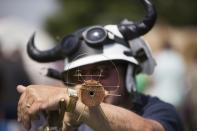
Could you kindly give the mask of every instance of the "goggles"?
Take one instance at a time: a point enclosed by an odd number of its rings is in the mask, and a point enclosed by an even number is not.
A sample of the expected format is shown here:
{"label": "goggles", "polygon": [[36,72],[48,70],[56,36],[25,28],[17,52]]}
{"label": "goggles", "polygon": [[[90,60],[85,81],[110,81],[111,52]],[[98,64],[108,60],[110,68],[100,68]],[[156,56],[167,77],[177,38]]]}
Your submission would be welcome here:
{"label": "goggles", "polygon": [[116,43],[123,44],[123,45],[128,47],[128,43],[123,39],[115,35],[111,32],[105,29],[104,27],[100,26],[94,26],[87,28],[82,34],[82,39],[89,45],[93,47],[99,47],[105,44],[108,44],[116,42]]}
{"label": "goggles", "polygon": [[80,30],[79,34],[72,34],[65,36],[61,42],[61,46],[56,49],[59,50],[63,53],[61,54],[66,54],[67,56],[71,55],[78,50],[82,41],[90,47],[93,48],[98,48],[104,46],[102,45],[111,44],[117,43],[115,44],[121,44],[127,47],[129,47],[129,45],[124,39],[117,36],[113,33],[101,26],[92,26],[88,28],[87,28],[81,32]]}

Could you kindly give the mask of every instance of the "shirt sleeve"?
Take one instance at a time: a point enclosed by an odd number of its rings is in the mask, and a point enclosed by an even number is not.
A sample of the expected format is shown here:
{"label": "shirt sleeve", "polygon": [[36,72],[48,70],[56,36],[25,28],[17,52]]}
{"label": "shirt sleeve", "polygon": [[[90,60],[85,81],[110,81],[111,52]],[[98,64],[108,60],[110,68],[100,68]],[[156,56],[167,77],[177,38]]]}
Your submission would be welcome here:
{"label": "shirt sleeve", "polygon": [[149,98],[148,102],[144,108],[143,107],[143,112],[142,116],[145,118],[151,119],[157,121],[161,124],[162,124],[166,131],[184,131],[183,126],[183,125],[179,116],[175,108],[171,105],[167,103],[163,102],[157,98],[155,97],[151,98]]}

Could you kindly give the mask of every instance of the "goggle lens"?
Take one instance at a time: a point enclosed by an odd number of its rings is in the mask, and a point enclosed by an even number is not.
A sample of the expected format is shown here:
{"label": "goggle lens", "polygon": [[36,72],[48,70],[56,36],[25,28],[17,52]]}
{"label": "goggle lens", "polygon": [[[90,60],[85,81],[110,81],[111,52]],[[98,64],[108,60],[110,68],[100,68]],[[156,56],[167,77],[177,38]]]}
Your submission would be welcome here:
{"label": "goggle lens", "polygon": [[97,45],[95,44],[101,43],[105,40],[107,36],[107,32],[106,31],[103,27],[97,26],[98,27],[93,27],[86,30],[83,35],[84,38],[87,43]]}

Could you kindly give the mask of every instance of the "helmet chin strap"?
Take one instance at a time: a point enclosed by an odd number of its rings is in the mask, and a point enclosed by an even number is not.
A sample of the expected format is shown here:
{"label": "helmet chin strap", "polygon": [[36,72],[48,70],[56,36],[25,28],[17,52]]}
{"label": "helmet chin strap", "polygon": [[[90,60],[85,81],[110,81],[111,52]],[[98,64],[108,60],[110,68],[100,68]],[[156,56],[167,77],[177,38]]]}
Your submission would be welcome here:
{"label": "helmet chin strap", "polygon": [[127,91],[130,93],[133,91],[135,92],[136,90],[136,83],[133,75],[134,73],[134,67],[130,64],[128,64],[126,75],[126,77],[125,82]]}

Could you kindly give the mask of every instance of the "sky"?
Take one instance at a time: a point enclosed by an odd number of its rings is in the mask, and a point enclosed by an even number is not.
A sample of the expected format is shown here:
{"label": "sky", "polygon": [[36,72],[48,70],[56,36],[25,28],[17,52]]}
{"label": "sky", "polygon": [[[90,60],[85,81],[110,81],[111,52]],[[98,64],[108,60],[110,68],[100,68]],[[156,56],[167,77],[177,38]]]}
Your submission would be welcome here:
{"label": "sky", "polygon": [[57,9],[58,9],[58,4],[57,6],[56,0],[0,0],[0,19],[2,18],[9,17],[13,17],[34,25],[37,26],[42,26],[44,22],[46,17],[52,13]]}

